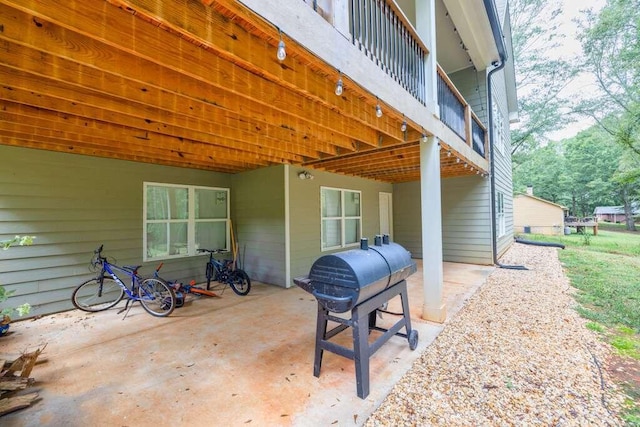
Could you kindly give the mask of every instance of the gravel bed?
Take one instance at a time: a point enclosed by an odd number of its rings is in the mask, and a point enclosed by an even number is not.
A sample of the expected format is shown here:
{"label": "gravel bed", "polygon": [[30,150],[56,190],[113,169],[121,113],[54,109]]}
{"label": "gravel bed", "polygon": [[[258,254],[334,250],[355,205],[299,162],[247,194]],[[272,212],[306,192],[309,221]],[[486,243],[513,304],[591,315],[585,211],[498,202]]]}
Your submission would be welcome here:
{"label": "gravel bed", "polygon": [[604,366],[610,351],[585,325],[586,321],[576,313],[573,292],[559,262],[556,248],[514,244],[500,260],[503,265],[525,265],[529,270],[496,269],[481,288],[455,317],[448,322],[444,330],[395,387],[383,403],[366,422],[365,426],[521,426],[525,425],[564,426],[613,426],[622,425],[618,415],[623,396],[607,376]]}

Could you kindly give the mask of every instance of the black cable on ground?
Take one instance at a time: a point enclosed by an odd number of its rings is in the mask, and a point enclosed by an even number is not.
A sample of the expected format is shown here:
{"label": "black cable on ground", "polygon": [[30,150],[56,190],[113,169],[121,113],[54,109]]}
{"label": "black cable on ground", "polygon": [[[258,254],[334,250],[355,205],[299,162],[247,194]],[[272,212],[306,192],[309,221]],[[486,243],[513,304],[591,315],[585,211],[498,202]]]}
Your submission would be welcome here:
{"label": "black cable on ground", "polygon": [[498,263],[496,263],[496,266],[500,267],[498,268],[517,270],[527,270],[529,269],[524,266],[520,265],[505,265]]}
{"label": "black cable on ground", "polygon": [[540,246],[551,247],[557,247],[563,249],[565,249],[565,245],[557,243],[545,242],[541,242],[525,240],[520,238],[515,238],[515,242],[530,245]]}

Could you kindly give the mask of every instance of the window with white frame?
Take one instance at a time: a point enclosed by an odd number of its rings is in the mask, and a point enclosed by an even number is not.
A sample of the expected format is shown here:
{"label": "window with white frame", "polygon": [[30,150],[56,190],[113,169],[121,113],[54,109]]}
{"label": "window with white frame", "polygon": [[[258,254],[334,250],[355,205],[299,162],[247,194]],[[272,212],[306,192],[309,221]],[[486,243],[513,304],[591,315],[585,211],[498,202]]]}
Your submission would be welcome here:
{"label": "window with white frame", "polygon": [[505,217],[504,206],[504,193],[497,191],[497,199],[496,201],[497,205],[496,209],[497,217],[496,215],[497,221],[497,236],[500,237],[504,236],[506,233]]}
{"label": "window with white frame", "polygon": [[500,109],[494,101],[493,106],[493,113],[492,115],[494,131],[494,145],[496,150],[503,154],[504,154],[505,144],[505,131],[504,126],[505,124],[504,117]]}
{"label": "window with white frame", "polygon": [[321,187],[321,247],[322,251],[354,245],[359,243],[361,235],[362,220],[361,213],[361,192],[350,190],[324,187]]}
{"label": "window with white frame", "polygon": [[230,236],[229,229],[229,189],[197,186],[150,183],[144,182],[144,234],[143,238],[144,250],[144,261],[196,255],[198,248],[219,249],[228,249]]}

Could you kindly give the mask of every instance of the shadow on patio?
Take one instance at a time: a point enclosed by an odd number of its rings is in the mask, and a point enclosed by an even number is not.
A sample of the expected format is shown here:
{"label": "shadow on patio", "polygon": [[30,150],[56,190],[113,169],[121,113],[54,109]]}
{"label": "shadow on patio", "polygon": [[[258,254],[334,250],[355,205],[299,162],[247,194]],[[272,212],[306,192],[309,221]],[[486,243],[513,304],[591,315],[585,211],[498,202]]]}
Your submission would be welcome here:
{"label": "shadow on patio", "polygon": [[[0,354],[16,355],[48,343],[43,356],[48,362],[36,366],[32,373],[37,383],[27,391],[39,390],[41,399],[32,406],[2,417],[2,424],[8,426],[54,425],[79,426],[136,426],[179,425],[199,426],[328,425],[360,425],[374,411],[395,384],[444,327],[421,320],[422,304],[422,279],[421,260],[417,260],[419,272],[408,278],[412,327],[421,334],[417,349],[411,352],[405,338],[393,337],[370,359],[370,394],[364,401],[356,396],[355,362],[325,351],[320,378],[313,377],[316,318],[316,300],[299,288],[285,289],[255,283],[249,296],[240,297],[227,290],[221,299],[189,299],[167,319],[153,318],[136,305],[125,320],[114,308],[106,312],[91,314],[75,310],[13,324],[13,335],[0,339]],[[444,263],[444,294],[449,320],[483,283],[493,268],[466,264]],[[389,326],[397,320],[397,316],[385,315],[378,325]],[[351,341],[350,330],[338,337],[343,344]],[[397,297],[389,306],[390,311],[400,311]]]}

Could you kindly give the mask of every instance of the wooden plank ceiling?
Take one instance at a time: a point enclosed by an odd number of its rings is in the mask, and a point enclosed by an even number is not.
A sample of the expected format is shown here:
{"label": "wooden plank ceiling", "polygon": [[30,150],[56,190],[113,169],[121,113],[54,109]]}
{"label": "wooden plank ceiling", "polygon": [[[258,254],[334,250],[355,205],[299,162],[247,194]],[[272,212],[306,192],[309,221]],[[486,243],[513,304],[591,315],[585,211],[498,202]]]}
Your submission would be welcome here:
{"label": "wooden plank ceiling", "polygon": [[[338,72],[285,36],[288,57],[281,63],[276,57],[278,30],[233,0],[208,1],[178,0],[160,2],[153,0],[85,0],[57,2],[46,0],[0,0],[0,87],[0,144],[231,173],[285,163],[389,182],[405,182],[419,179],[419,141],[423,130],[411,122],[406,132],[399,130],[404,116],[383,105],[385,114],[380,118],[375,117],[376,97],[344,77],[344,94],[334,95]],[[442,174],[446,177],[473,173],[441,150]]]}

